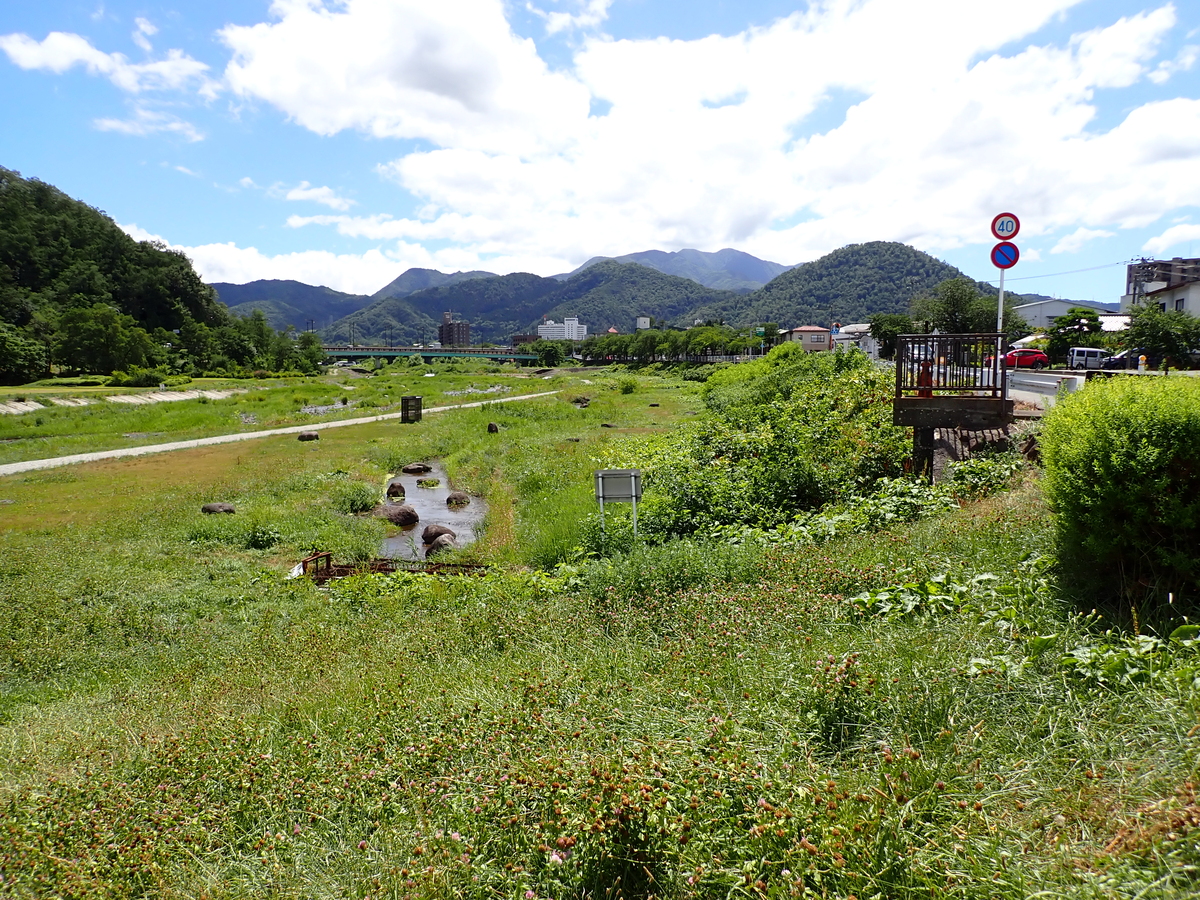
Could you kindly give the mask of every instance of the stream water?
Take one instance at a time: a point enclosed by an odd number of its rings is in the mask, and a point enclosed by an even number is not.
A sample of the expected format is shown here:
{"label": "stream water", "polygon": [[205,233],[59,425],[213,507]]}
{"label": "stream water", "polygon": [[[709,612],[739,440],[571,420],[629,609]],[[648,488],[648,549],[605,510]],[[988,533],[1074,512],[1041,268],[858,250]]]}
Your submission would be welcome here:
{"label": "stream water", "polygon": [[[448,507],[446,501],[452,489],[442,466],[436,462],[427,462],[433,471],[420,475],[397,474],[389,483],[400,483],[405,491],[405,498],[393,498],[393,504],[407,503],[415,509],[421,520],[415,525],[399,529],[398,533],[384,539],[381,551],[381,557],[420,560],[425,558],[425,548],[422,542],[422,532],[428,525],[444,525],[455,532],[458,545],[462,547],[474,542],[486,512],[486,503],[478,497],[472,497],[469,505],[459,508]],[[438,487],[419,487],[417,481],[438,480]]]}

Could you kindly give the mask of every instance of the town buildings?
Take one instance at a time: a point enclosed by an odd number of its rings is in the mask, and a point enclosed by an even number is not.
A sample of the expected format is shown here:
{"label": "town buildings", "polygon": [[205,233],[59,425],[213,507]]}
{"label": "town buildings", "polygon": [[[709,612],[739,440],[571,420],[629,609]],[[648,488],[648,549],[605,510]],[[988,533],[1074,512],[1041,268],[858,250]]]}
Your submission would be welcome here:
{"label": "town buildings", "polygon": [[546,340],[559,340],[582,341],[587,337],[587,326],[580,324],[577,317],[566,317],[562,323],[556,323],[552,320],[548,320],[536,328],[539,338]]}

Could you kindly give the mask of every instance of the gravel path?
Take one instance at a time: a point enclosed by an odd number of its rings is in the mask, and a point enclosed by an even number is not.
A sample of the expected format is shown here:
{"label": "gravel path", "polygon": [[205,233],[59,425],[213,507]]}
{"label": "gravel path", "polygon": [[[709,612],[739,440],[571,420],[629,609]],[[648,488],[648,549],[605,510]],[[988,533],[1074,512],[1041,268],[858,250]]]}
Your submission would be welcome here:
{"label": "gravel path", "polygon": [[[79,454],[0,465],[0,476],[15,474],[85,462],[145,455],[183,449],[257,439],[265,437],[351,426],[401,418],[402,413],[391,413],[381,415],[268,430],[224,435],[183,441]],[[429,414],[460,409],[481,407],[488,404],[513,402],[551,396],[559,391],[550,391],[532,394],[425,409],[422,414]]]}

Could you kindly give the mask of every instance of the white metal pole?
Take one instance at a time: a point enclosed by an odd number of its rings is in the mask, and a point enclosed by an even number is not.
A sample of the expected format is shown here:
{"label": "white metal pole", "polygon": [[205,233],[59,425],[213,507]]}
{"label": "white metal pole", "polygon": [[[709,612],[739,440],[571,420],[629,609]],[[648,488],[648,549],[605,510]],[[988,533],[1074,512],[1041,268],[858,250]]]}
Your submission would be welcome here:
{"label": "white metal pole", "polygon": [[1006,269],[1001,269],[1000,274],[997,321],[997,332],[1003,335],[1004,327],[1004,303],[1005,293],[1004,282]]}
{"label": "white metal pole", "polygon": [[636,541],[637,535],[637,500],[636,497],[632,499],[632,514],[633,536]]}

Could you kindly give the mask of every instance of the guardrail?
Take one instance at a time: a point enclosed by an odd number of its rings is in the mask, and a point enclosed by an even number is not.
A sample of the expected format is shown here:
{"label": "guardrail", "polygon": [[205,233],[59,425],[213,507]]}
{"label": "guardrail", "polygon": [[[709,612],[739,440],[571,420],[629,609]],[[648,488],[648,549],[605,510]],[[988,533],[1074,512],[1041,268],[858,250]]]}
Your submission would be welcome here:
{"label": "guardrail", "polygon": [[1082,388],[1087,380],[1084,374],[1064,374],[1017,370],[1011,370],[1007,372],[1008,389],[1033,393],[1050,398],[1056,398],[1061,390],[1071,394]]}

